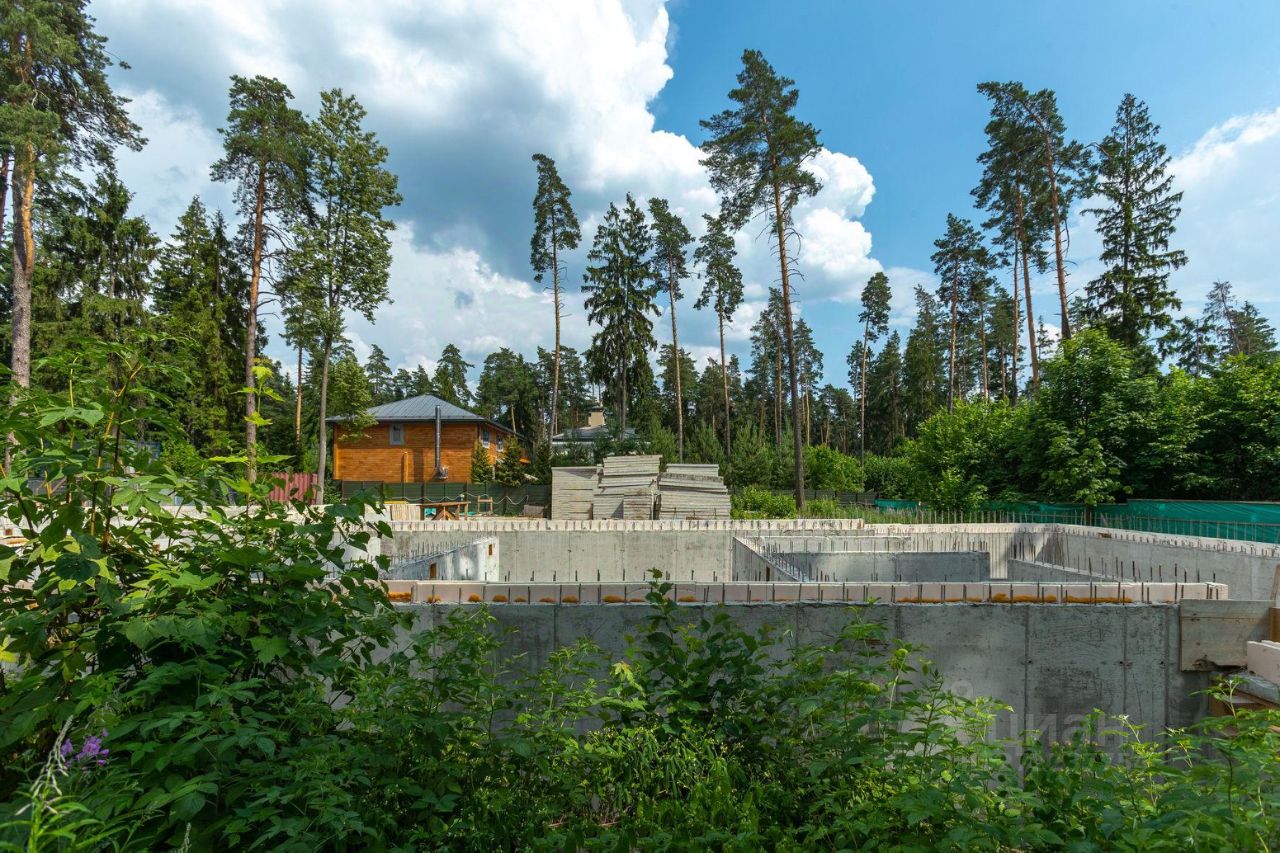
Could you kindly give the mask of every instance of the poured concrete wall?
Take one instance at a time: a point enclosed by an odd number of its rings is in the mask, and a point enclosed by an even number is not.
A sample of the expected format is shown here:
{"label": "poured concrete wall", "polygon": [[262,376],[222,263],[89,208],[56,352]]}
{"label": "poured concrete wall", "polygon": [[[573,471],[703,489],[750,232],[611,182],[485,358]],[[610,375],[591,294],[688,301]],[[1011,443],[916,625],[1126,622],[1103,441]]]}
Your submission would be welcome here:
{"label": "poured concrete wall", "polygon": [[[774,656],[781,660],[798,643],[832,643],[851,619],[874,620],[885,627],[886,639],[924,646],[924,655],[936,664],[946,688],[966,697],[990,696],[1008,704],[1012,710],[1000,714],[994,734],[1016,737],[1026,730],[1040,730],[1047,739],[1066,740],[1093,708],[1124,715],[1151,732],[1188,724],[1205,714],[1205,698],[1193,694],[1208,687],[1208,674],[1180,672],[1178,607],[1161,605],[895,604],[858,605],[809,603],[727,604],[723,609],[739,627],[753,632],[767,625],[775,630]],[[626,650],[626,636],[639,636],[651,609],[637,605],[558,605],[512,604],[490,608],[499,630],[513,629],[503,640],[505,653],[523,656],[512,664],[523,673],[538,668],[554,650],[588,638],[616,660]],[[420,626],[427,627],[461,605],[416,605]],[[680,604],[678,612],[691,623],[714,611],[712,606]]]}
{"label": "poured concrete wall", "polygon": [[1199,582],[1210,581],[1227,584],[1231,599],[1274,599],[1273,585],[1280,566],[1280,549],[1272,545],[1199,537],[1187,537],[1119,531],[1101,531],[1096,528],[1065,526],[1060,529],[1056,551],[1041,558],[1047,561],[1088,573],[1145,580]]}
{"label": "poured concrete wall", "polygon": [[739,549],[736,554],[733,576],[735,581],[784,581],[776,569],[770,573],[770,560],[780,558],[782,565],[800,570],[807,582],[943,582],[982,582],[990,579],[990,555],[984,552],[903,552],[869,551],[780,552],[772,556],[753,552],[748,557]]}
{"label": "poured concrete wall", "polygon": [[1049,583],[1063,583],[1084,582],[1101,579],[1107,576],[1090,574],[1050,563],[1027,560],[1009,560],[1008,565],[1008,580],[1018,582]]}
{"label": "poured concrete wall", "polygon": [[719,582],[734,578],[734,538],[788,539],[787,551],[819,553],[877,551],[931,553],[982,552],[990,555],[990,574],[993,579],[1007,578],[1011,560],[1053,564],[1100,576],[1161,580],[1212,581],[1227,583],[1233,598],[1271,598],[1273,580],[1280,561],[1280,548],[1241,542],[1055,525],[976,524],[958,525],[875,525],[864,528],[859,520],[704,521],[698,522],[557,521],[506,519],[476,519],[463,522],[392,522],[394,537],[381,543],[384,555],[404,557],[460,536],[496,536],[501,546],[500,579],[505,582],[540,582],[645,581],[655,567],[672,580]]}
{"label": "poured concrete wall", "polygon": [[454,581],[497,582],[500,577],[500,545],[496,537],[484,537],[440,552],[423,554],[415,558],[395,564],[385,574],[385,578],[403,580],[424,580],[433,579]]}

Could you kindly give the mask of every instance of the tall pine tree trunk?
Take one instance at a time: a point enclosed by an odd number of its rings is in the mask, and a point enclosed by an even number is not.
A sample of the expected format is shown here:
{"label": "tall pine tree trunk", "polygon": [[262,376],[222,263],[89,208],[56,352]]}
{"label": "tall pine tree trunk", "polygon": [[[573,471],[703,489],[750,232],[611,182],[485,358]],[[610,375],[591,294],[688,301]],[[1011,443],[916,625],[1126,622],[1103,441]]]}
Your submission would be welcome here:
{"label": "tall pine tree trunk", "polygon": [[331,338],[326,334],[323,341],[320,385],[319,408],[318,414],[319,422],[319,432],[317,474],[317,483],[315,493],[315,502],[323,505],[325,498],[325,484],[327,460],[327,426],[325,421],[327,414],[327,387],[329,376],[329,366],[332,344]]}
{"label": "tall pine tree trunk", "polygon": [[803,512],[805,504],[805,486],[802,439],[795,407],[799,405],[799,385],[794,340],[785,226],[782,206],[781,187],[775,178],[773,184],[775,229],[779,255],[785,327],[784,331],[786,344],[790,392],[793,411],[793,447],[797,510]]}
{"label": "tall pine tree trunk", "polygon": [[559,392],[561,357],[561,300],[560,295],[557,238],[555,226],[553,219],[551,233],[553,285],[553,294],[555,325],[553,384],[551,401],[550,434],[554,437],[557,433],[558,425]]}
{"label": "tall pine tree trunk", "polygon": [[948,392],[948,411],[954,411],[954,399],[956,391],[956,357],[958,313],[958,281],[953,274],[952,280],[950,331],[949,383]]}
{"label": "tall pine tree trunk", "polygon": [[1010,389],[1007,395],[1011,402],[1016,403],[1018,396],[1019,364],[1020,316],[1019,314],[1020,300],[1018,273],[1018,267],[1020,259],[1020,238],[1015,227],[1014,250],[1012,265],[1013,282],[1012,289],[1012,322],[1011,369]]}
{"label": "tall pine tree trunk", "polygon": [[295,447],[298,453],[301,454],[301,425],[302,403],[303,361],[303,347],[300,342],[297,349],[295,412]]}
{"label": "tall pine tree trunk", "polygon": [[865,465],[865,451],[866,443],[865,439],[866,427],[867,362],[867,351],[869,335],[869,319],[864,325],[863,349],[861,354],[860,379],[860,462]]}
{"label": "tall pine tree trunk", "polygon": [[35,245],[32,220],[35,177],[36,153],[33,145],[27,145],[21,154],[15,154],[13,173],[13,222],[12,319],[11,363],[14,384],[20,387],[30,387],[32,329],[32,288],[35,258]]}
{"label": "tall pine tree trunk", "polygon": [[985,302],[979,303],[979,316],[980,346],[982,350],[982,392],[984,399],[989,399],[989,371],[988,356],[986,336],[986,325]]}
{"label": "tall pine tree trunk", "polygon": [[10,153],[6,151],[0,154],[0,235],[4,234],[4,229],[7,206],[7,195],[9,187],[9,180],[12,160]]}
{"label": "tall pine tree trunk", "polygon": [[669,293],[671,308],[671,317],[673,348],[673,361],[675,376],[678,456],[680,463],[684,462],[684,418],[681,375],[682,371],[682,362],[678,344],[677,323],[677,297],[676,290],[677,280],[669,258]]}
{"label": "tall pine tree trunk", "polygon": [[251,259],[251,274],[247,316],[245,377],[246,391],[246,445],[247,477],[250,482],[254,482],[256,475],[256,402],[254,369],[256,361],[257,314],[264,246],[264,215],[266,184],[266,168],[260,166],[256,190],[253,224],[253,245]]}
{"label": "tall pine tree trunk", "polygon": [[1029,255],[1027,239],[1024,230],[1025,225],[1024,218],[1023,197],[1019,191],[1017,213],[1017,230],[1022,252],[1022,262],[1023,282],[1025,294],[1025,307],[1027,318],[1029,342],[1028,350],[1031,367],[1031,385],[1033,389],[1037,389],[1039,380],[1039,360],[1035,334],[1035,323],[1031,295],[1029,272]]}
{"label": "tall pine tree trunk", "polygon": [[1057,281],[1060,299],[1061,319],[1061,336],[1063,340],[1069,340],[1071,336],[1063,247],[1063,241],[1054,155],[1051,143],[1046,132],[1044,138],[1046,162],[1050,185],[1050,198],[1053,220]]}
{"label": "tall pine tree trunk", "polygon": [[724,326],[724,320],[723,313],[718,312],[718,318],[720,353],[721,357],[720,362],[722,377],[723,396],[725,419],[725,437],[726,459],[731,457],[732,449],[729,387],[725,349]]}

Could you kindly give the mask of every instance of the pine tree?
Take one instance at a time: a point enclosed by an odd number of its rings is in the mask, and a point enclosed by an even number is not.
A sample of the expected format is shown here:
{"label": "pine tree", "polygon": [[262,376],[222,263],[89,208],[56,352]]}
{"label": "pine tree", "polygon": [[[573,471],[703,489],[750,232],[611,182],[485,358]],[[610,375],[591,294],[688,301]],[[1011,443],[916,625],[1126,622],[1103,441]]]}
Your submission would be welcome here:
{"label": "pine tree", "polygon": [[306,140],[309,152],[308,182],[310,215],[296,227],[297,252],[294,259],[303,295],[299,300],[317,333],[320,361],[319,432],[317,502],[323,504],[327,458],[327,429],[325,425],[331,352],[335,342],[345,335],[345,312],[355,312],[372,323],[375,309],[389,300],[388,280],[391,258],[390,232],[395,225],[382,214],[386,208],[400,204],[396,177],[384,167],[389,151],[362,125],[367,113],[355,98],[335,89],[322,92],[320,113],[307,129]]}
{"label": "pine tree", "polygon": [[817,348],[813,338],[812,330],[804,319],[800,317],[795,324],[795,343],[798,361],[799,386],[802,394],[802,418],[800,426],[803,430],[803,440],[806,445],[811,444],[812,432],[812,412],[818,384],[822,378],[824,367],[824,356]]}
{"label": "pine tree", "polygon": [[[985,302],[990,273],[996,262],[983,244],[981,236],[969,221],[948,214],[945,235],[934,243],[937,250],[931,257],[940,282],[939,299],[949,307],[949,358],[947,403],[949,411],[954,408],[956,398],[963,390],[958,382],[957,371],[958,337],[962,324],[974,321],[973,316]],[[984,364],[983,390],[986,394],[985,361],[985,317],[980,317]]]}
{"label": "pine tree", "polygon": [[[667,200],[659,198],[650,198],[649,209],[653,222],[654,259],[652,263],[657,277],[665,282],[669,298],[673,349],[679,351],[676,311],[678,301],[683,295],[681,285],[682,280],[688,277],[687,260],[687,247],[692,241],[692,236],[678,215],[672,212]],[[677,451],[679,461],[684,461],[684,402],[681,370],[673,371],[676,421]]]}
{"label": "pine tree", "polygon": [[535,272],[535,280],[541,283],[548,272],[552,275],[553,304],[555,317],[555,345],[549,433],[554,436],[558,431],[561,365],[561,321],[563,302],[560,292],[563,264],[560,253],[576,249],[580,240],[580,227],[570,201],[571,193],[560,177],[553,160],[542,154],[534,154],[532,159],[536,163],[538,178],[537,188],[533,202],[535,225],[531,243],[531,265]]}
{"label": "pine tree", "polygon": [[378,345],[374,344],[371,348],[370,353],[364,368],[369,380],[374,404],[379,405],[394,400],[393,377],[389,362],[385,353]]}
{"label": "pine tree", "polygon": [[[706,156],[703,162],[736,230],[756,213],[764,213],[773,231],[779,266],[784,320],[783,331],[793,407],[800,405],[799,370],[794,338],[789,241],[797,242],[791,213],[801,198],[817,194],[821,183],[805,166],[820,150],[817,129],[793,116],[799,93],[792,80],[778,75],[759,51],[748,50],[743,53],[743,68],[737,77],[738,85],[728,95],[737,105],[700,123],[712,136],[703,146]],[[804,509],[804,466],[802,438],[798,429],[793,431],[793,461],[798,510]]]}
{"label": "pine tree", "polygon": [[938,410],[941,396],[938,378],[943,372],[945,344],[945,326],[940,317],[941,308],[936,299],[923,288],[916,285],[915,294],[917,309],[916,321],[908,336],[904,357],[904,404],[908,434],[914,434],[916,429]]}
{"label": "pine tree", "polygon": [[900,335],[895,331],[889,337],[869,368],[870,399],[866,401],[870,426],[866,429],[872,437],[872,449],[881,454],[891,452],[899,440],[905,437],[903,417],[903,366]]}
{"label": "pine tree", "polygon": [[7,0],[0,22],[0,145],[4,153],[4,169],[13,193],[11,289],[11,380],[21,388],[31,385],[32,289],[36,263],[36,247],[33,223],[38,194],[50,187],[59,168],[109,165],[113,148],[123,145],[138,151],[145,141],[126,110],[127,100],[113,92],[106,73],[114,63],[106,48],[106,39],[95,32],[84,0]]}
{"label": "pine tree", "polygon": [[[271,238],[296,220],[304,199],[307,124],[301,113],[288,105],[293,95],[281,81],[259,75],[251,79],[233,74],[227,127],[221,129],[225,155],[211,167],[212,180],[235,183],[236,202],[246,222],[250,249],[244,376],[246,388],[255,388],[254,369],[257,359],[257,319],[264,265],[272,261],[279,240]],[[250,481],[255,477],[257,427],[262,420],[256,413],[258,396],[251,391],[245,394],[246,468]]]}
{"label": "pine tree", "polygon": [[1019,82],[986,82],[978,85],[978,90],[992,99],[994,112],[1023,127],[1022,139],[1032,136],[1037,139],[1040,169],[1030,172],[1031,194],[1040,204],[1052,226],[1055,264],[1060,301],[1062,340],[1070,340],[1071,326],[1066,277],[1065,242],[1063,222],[1075,196],[1089,186],[1091,165],[1087,149],[1078,143],[1066,140],[1064,122],[1058,110],[1054,91],[1046,89],[1030,92]]}
{"label": "pine tree", "polygon": [[597,379],[614,384],[618,397],[620,428],[625,435],[630,395],[653,381],[647,354],[656,347],[651,316],[658,313],[655,299],[659,288],[648,260],[654,244],[643,212],[628,193],[623,210],[611,204],[595,236],[584,278],[583,291],[588,294],[585,304],[589,321],[601,328],[593,337],[588,360]]}
{"label": "pine tree", "polygon": [[889,279],[883,272],[876,272],[868,281],[861,294],[862,309],[857,320],[864,325],[861,350],[858,354],[861,360],[858,372],[859,379],[860,459],[865,461],[866,408],[867,384],[867,355],[871,344],[878,340],[881,335],[887,333],[889,317],[891,294]]}
{"label": "pine tree", "polygon": [[1214,349],[1224,357],[1257,355],[1274,351],[1276,347],[1274,330],[1250,302],[1240,303],[1235,296],[1230,282],[1219,281],[1214,283],[1207,298],[1204,313],[1204,324],[1214,337]]}
{"label": "pine tree", "polygon": [[720,354],[719,368],[722,382],[724,411],[725,453],[732,455],[732,413],[729,384],[729,373],[726,368],[725,325],[731,322],[743,299],[743,282],[741,273],[734,263],[736,251],[732,234],[728,230],[723,217],[704,214],[705,231],[695,252],[695,262],[703,267],[704,286],[694,306],[698,310],[712,305],[717,317]]}
{"label": "pine tree", "polygon": [[457,346],[451,343],[444,347],[433,376],[433,384],[437,397],[464,408],[470,405],[472,395],[467,384],[466,373],[475,365],[466,362]]}
{"label": "pine tree", "polygon": [[1099,145],[1100,157],[1095,193],[1106,201],[1106,206],[1084,211],[1097,217],[1102,246],[1100,258],[1108,269],[1087,286],[1090,318],[1101,322],[1112,338],[1136,350],[1152,332],[1169,328],[1172,322],[1169,311],[1179,309],[1182,304],[1168,284],[1169,273],[1187,264],[1185,252],[1169,249],[1182,194],[1173,190],[1167,150],[1158,139],[1159,127],[1150,120],[1146,105],[1127,93],[1117,109],[1115,127]]}

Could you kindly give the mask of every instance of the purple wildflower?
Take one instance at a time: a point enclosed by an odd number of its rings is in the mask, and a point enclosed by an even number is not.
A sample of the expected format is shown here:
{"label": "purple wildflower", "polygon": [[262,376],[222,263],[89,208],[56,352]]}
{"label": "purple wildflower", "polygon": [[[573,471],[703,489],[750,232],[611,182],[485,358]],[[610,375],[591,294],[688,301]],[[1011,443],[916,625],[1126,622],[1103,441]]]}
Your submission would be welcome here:
{"label": "purple wildflower", "polygon": [[74,746],[71,740],[64,741],[61,748],[62,755],[68,764],[78,765],[86,769],[89,765],[105,766],[110,750],[102,747],[102,742],[107,736],[107,732],[104,728],[99,736],[88,736],[83,743],[78,753],[73,756]]}

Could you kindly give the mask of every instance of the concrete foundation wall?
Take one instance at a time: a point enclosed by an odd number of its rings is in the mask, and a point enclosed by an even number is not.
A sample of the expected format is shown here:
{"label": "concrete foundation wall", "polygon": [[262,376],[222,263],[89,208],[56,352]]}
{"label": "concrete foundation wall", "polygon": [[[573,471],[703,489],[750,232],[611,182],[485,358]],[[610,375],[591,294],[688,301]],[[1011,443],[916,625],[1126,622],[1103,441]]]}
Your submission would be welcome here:
{"label": "concrete foundation wall", "polygon": [[1074,583],[1100,579],[1101,576],[1092,576],[1087,573],[1049,563],[1026,560],[1010,560],[1008,564],[1008,580],[1015,582],[1050,583]]}
{"label": "concrete foundation wall", "polygon": [[1065,526],[1060,528],[1058,550],[1044,555],[1041,559],[1083,572],[1130,579],[1199,582],[1211,581],[1226,584],[1232,599],[1274,599],[1273,585],[1280,566],[1280,549],[1272,545],[1199,537],[1186,537],[1118,531],[1100,531],[1096,528]]}
{"label": "concrete foundation wall", "polygon": [[[980,582],[989,580],[990,555],[984,552],[899,552],[877,551],[832,551],[828,552],[784,552],[777,555],[788,565],[800,570],[810,582],[830,583],[849,582]],[[768,574],[768,558],[753,555],[735,563],[733,580],[738,581],[786,581],[775,572]]]}
{"label": "concrete foundation wall", "polygon": [[1280,563],[1280,548],[1243,542],[1054,525],[977,524],[959,525],[863,525],[857,520],[714,521],[661,522],[594,521],[586,522],[506,519],[477,519],[464,522],[392,522],[394,537],[381,543],[382,553],[402,558],[463,536],[496,536],[500,547],[499,579],[504,582],[644,582],[655,568],[677,581],[720,582],[734,579],[736,537],[764,541],[776,549],[796,553],[875,552],[916,553],[981,552],[989,554],[991,579],[1007,579],[1011,560],[1058,565],[1098,576],[1159,580],[1212,581],[1227,583],[1233,598],[1271,598],[1275,573]]}
{"label": "concrete foundation wall", "polygon": [[[723,606],[738,627],[753,632],[768,624],[776,630],[775,656],[782,658],[798,643],[832,643],[851,619],[873,620],[885,626],[887,640],[922,645],[925,657],[935,662],[946,688],[968,697],[989,696],[1008,704],[1012,710],[1000,713],[994,734],[1016,738],[1025,730],[1040,730],[1046,739],[1066,740],[1095,707],[1111,714],[1124,714],[1151,733],[1192,722],[1205,714],[1205,698],[1194,694],[1208,686],[1208,674],[1181,671],[1178,664],[1179,623],[1177,606],[992,604],[981,605],[769,603]],[[625,637],[639,635],[650,608],[643,606],[511,604],[490,609],[499,629],[515,629],[504,641],[507,655],[525,655],[513,665],[522,672],[538,668],[552,651],[589,638],[615,660],[626,650]],[[429,626],[459,605],[417,605],[420,626]],[[712,607],[687,603],[678,610],[692,623],[713,611]]]}
{"label": "concrete foundation wall", "polygon": [[500,545],[496,537],[485,537],[475,541],[455,546],[437,553],[428,552],[412,559],[394,564],[385,575],[388,579],[405,580],[434,580],[488,582],[497,582],[500,576]]}

